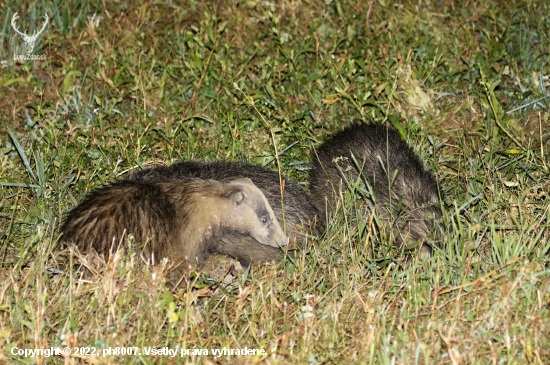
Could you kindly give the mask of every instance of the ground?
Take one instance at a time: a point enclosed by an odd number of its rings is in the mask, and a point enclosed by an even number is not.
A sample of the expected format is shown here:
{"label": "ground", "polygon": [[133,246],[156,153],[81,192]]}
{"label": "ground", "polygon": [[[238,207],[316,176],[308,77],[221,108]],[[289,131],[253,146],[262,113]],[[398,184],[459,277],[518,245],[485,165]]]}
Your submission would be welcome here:
{"label": "ground", "polygon": [[[550,305],[548,187],[550,8],[546,1],[389,1],[385,0],[265,1],[24,1],[0,2],[2,17],[0,67],[0,250],[2,257],[0,292],[0,362],[19,364],[137,363],[266,364],[542,364],[550,362],[549,309]],[[183,159],[246,161],[280,171],[307,189],[307,170],[315,147],[331,134],[354,122],[386,123],[398,129],[439,182],[444,205],[444,236],[431,257],[409,257],[384,239],[374,245],[365,227],[369,219],[353,194],[347,194],[324,236],[313,238],[310,251],[277,265],[258,264],[237,270],[230,259],[217,256],[182,289],[171,292],[164,280],[165,267],[143,265],[139,253],[115,254],[97,277],[83,278],[77,271],[82,258],[58,244],[58,228],[64,213],[76,205],[87,191],[124,177],[128,170],[171,163]],[[49,20],[31,51],[39,60],[14,59],[27,53],[27,44],[14,28],[31,36],[43,28],[46,13]],[[70,354],[47,357],[42,354],[27,356],[17,350],[70,347]],[[256,355],[212,354],[212,350],[235,349],[258,349]],[[145,352],[152,347],[178,349],[177,357]]]}

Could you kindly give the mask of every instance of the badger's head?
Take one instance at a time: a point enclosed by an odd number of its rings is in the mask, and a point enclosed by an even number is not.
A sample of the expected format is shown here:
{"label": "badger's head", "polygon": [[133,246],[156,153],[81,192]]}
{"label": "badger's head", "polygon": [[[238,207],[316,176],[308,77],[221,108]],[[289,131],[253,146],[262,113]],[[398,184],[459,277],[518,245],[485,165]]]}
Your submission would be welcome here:
{"label": "badger's head", "polygon": [[289,240],[279,224],[270,205],[261,190],[247,177],[242,179],[234,180],[229,183],[232,187],[228,196],[231,206],[231,215],[229,223],[234,230],[240,233],[249,235],[262,244],[274,247],[279,247],[287,245]]}

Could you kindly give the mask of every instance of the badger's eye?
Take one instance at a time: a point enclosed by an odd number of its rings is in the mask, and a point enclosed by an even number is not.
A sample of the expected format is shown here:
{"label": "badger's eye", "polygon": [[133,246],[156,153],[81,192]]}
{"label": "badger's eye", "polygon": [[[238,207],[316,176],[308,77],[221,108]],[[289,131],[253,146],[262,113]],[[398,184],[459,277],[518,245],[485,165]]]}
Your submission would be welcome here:
{"label": "badger's eye", "polygon": [[266,217],[262,217],[261,221],[262,221],[263,224],[267,223],[267,218]]}

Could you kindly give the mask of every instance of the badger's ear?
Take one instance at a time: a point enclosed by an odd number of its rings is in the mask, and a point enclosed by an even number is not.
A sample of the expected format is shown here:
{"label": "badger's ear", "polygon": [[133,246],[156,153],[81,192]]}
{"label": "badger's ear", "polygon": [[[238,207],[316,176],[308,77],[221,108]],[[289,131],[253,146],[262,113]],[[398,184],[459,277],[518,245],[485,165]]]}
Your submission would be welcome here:
{"label": "badger's ear", "polygon": [[232,205],[233,203],[235,206],[239,206],[245,202],[246,198],[246,194],[241,190],[236,190],[231,196]]}

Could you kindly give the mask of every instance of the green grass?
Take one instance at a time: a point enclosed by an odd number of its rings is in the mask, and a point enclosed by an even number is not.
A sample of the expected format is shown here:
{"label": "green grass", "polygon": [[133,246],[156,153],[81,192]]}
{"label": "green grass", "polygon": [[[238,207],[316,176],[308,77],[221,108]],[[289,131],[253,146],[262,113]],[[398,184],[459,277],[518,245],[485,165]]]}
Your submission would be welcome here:
{"label": "green grass", "polygon": [[[0,278],[0,363],[152,363],[471,364],[542,364],[550,362],[549,309],[549,186],[548,182],[550,9],[546,1],[277,1],[188,1],[184,2],[44,1],[1,2],[0,137]],[[280,170],[296,182],[305,183],[314,146],[331,133],[360,120],[389,123],[400,129],[430,170],[438,177],[445,204],[443,243],[431,258],[405,260],[403,253],[374,247],[368,231],[370,216],[358,208],[356,195],[347,193],[325,236],[315,239],[308,253],[277,266],[253,265],[225,292],[215,291],[207,266],[185,290],[170,293],[161,279],[164,268],[143,266],[138,255],[115,256],[99,277],[84,281],[74,270],[79,259],[57,244],[59,220],[88,191],[122,177],[130,169],[168,164],[181,159],[242,160]],[[12,356],[13,347],[32,349],[43,347],[165,347],[182,349],[265,348],[265,356],[166,356],[48,357]],[[31,33],[40,27],[47,11],[51,22],[37,41],[34,54],[46,54],[47,61],[15,63],[12,55],[24,52],[24,43],[9,25],[13,11],[19,10],[18,28]]]}

